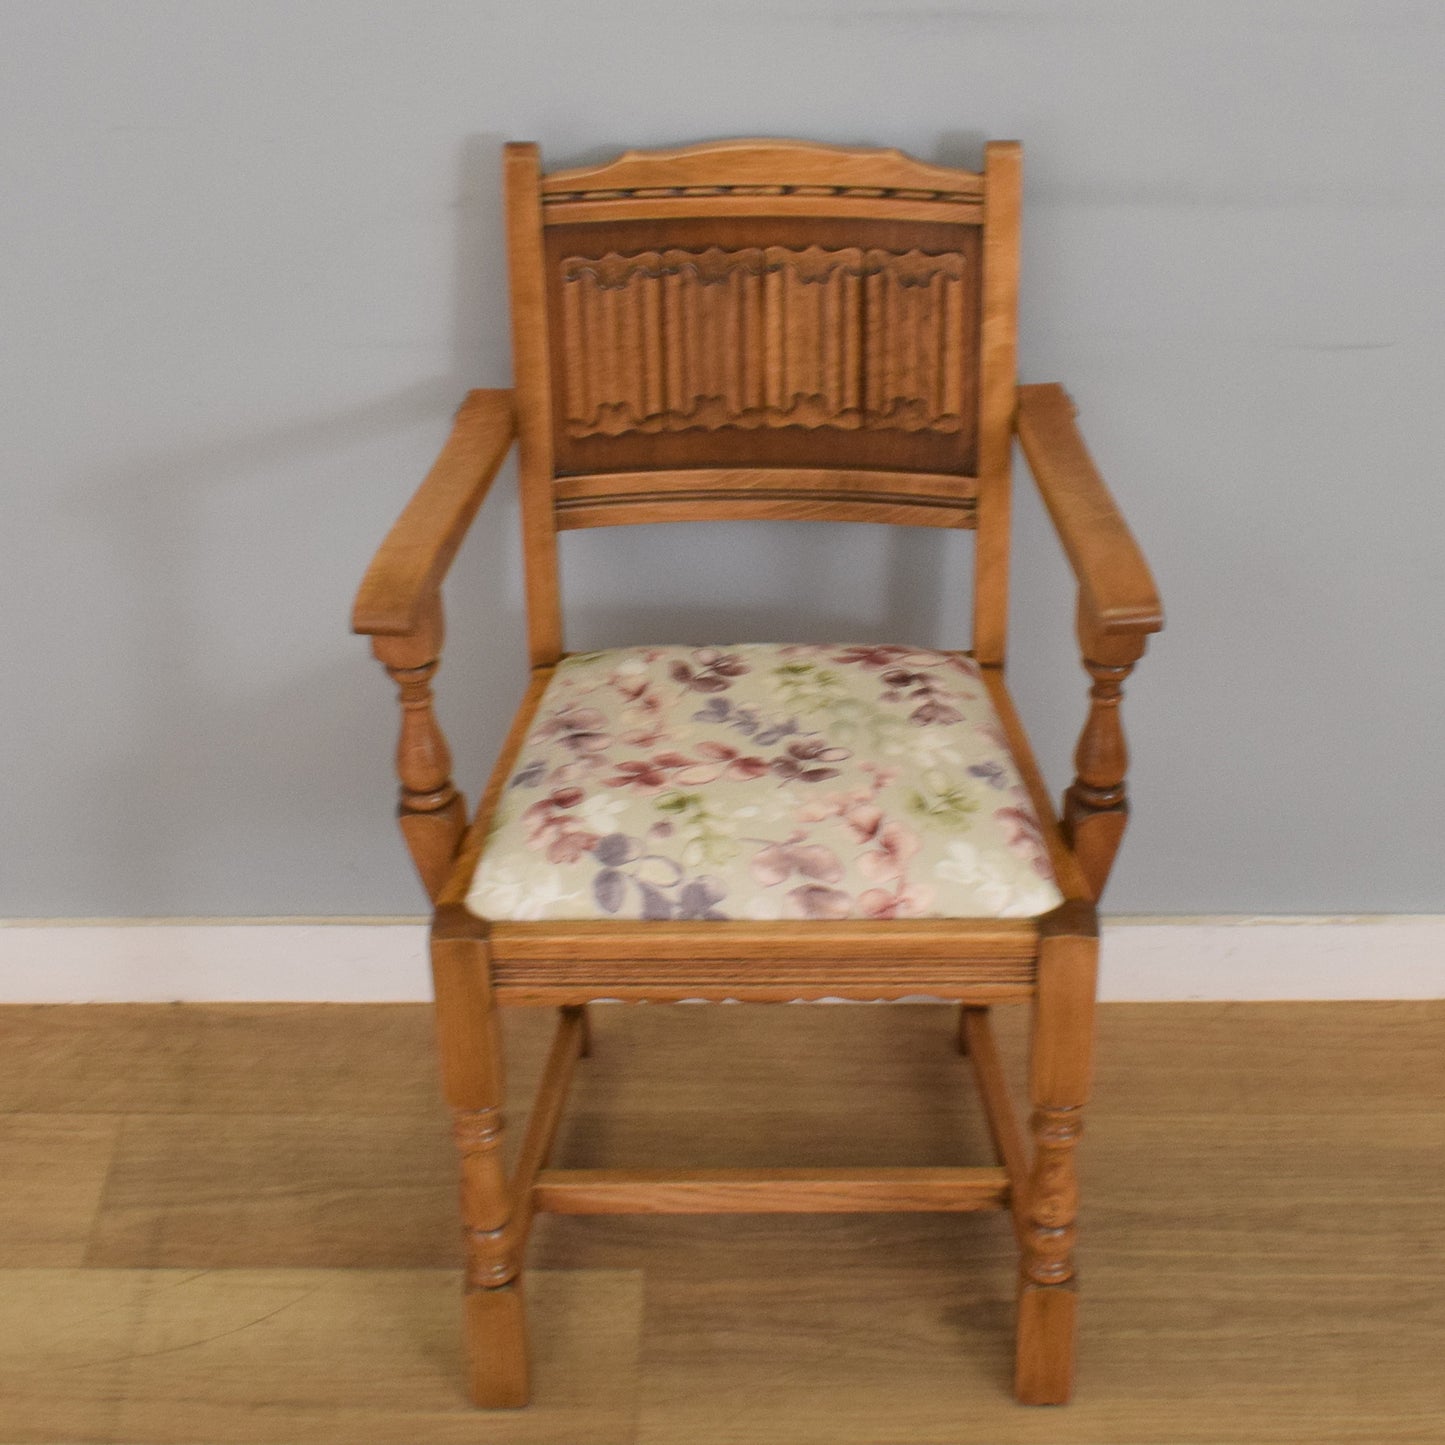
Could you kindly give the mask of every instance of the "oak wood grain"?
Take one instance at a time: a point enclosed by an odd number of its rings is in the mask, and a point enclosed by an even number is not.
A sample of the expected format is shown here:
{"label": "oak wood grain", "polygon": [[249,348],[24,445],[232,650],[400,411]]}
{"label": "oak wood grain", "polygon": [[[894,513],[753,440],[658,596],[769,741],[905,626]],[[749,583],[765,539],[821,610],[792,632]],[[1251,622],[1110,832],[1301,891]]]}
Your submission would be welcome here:
{"label": "oak wood grain", "polygon": [[452,870],[437,899],[437,923],[445,919],[452,925],[470,929],[473,921],[465,912],[464,904],[502,792],[512,774],[517,757],[525,743],[537,708],[552,677],[553,669],[547,666],[532,673],[477,806],[473,820],[459,847]]}
{"label": "oak wood grain", "polygon": [[971,478],[951,473],[784,467],[756,467],[690,470],[655,470],[568,475],[557,478],[554,489],[559,504],[582,500],[701,491],[748,493],[756,491],[881,496],[899,500],[906,498],[936,501],[964,507],[976,493],[976,482]]}
{"label": "oak wood grain", "polygon": [[[961,191],[931,195],[923,199],[904,191],[862,193],[862,189],[816,188],[810,193],[801,187],[786,193],[758,190],[750,194],[742,187],[724,193],[710,187],[707,199],[710,212],[721,219],[795,218],[809,220],[848,219],[977,225],[984,219],[983,205],[973,199],[947,200],[943,195],[963,196]],[[668,221],[695,217],[698,207],[696,195],[660,195],[641,189],[628,192],[602,191],[564,193],[545,198],[545,212],[549,226],[566,227],[620,221]]]}
{"label": "oak wood grain", "polygon": [[978,321],[982,229],[976,224],[852,217],[715,214],[716,197],[689,199],[690,216],[544,228],[550,331],[554,461],[559,475],[664,469],[745,470],[755,468],[937,472],[972,477],[976,467]]}
{"label": "oak wood grain", "polygon": [[535,1214],[534,1187],[538,1175],[551,1157],[576,1064],[588,1043],[589,1029],[585,1007],[568,1007],[560,1010],[559,1023],[527,1121],[526,1130],[508,1185],[518,1217],[516,1227],[519,1248],[524,1246]]}
{"label": "oak wood grain", "polygon": [[435,712],[432,683],[439,665],[444,633],[443,612],[439,593],[433,592],[422,602],[413,630],[402,636],[374,636],[372,650],[396,686],[401,719],[395,758],[399,785],[397,817],[408,849],[429,899],[436,899],[448,875],[465,828],[465,801],[451,779],[451,751]]}
{"label": "oak wood grain", "polygon": [[727,960],[754,956],[771,960],[853,961],[945,961],[961,957],[1028,962],[1037,956],[1038,922],[1032,919],[908,919],[889,921],[670,921],[630,927],[610,920],[494,924],[488,931],[493,957],[498,962],[576,957],[592,960],[664,959],[675,961]]}
{"label": "oak wood grain", "polygon": [[1021,204],[1022,195],[1021,146],[1015,141],[995,141],[986,145],[984,182],[986,198],[979,364],[979,501],[974,566],[973,653],[984,666],[1001,665],[1005,658],[1008,606],[1011,498],[1011,434],[1015,405]]}
{"label": "oak wood grain", "polygon": [[1042,832],[1056,881],[1066,900],[1081,900],[1095,897],[1087,877],[1062,830],[1030,742],[999,667],[987,666],[982,669],[981,675],[1004,731],[1012,757],[1027,790]]}
{"label": "oak wood grain", "polygon": [[560,659],[563,642],[556,534],[550,492],[554,471],[552,435],[553,392],[548,353],[548,316],[540,200],[540,156],[535,144],[512,142],[505,149],[504,169],[514,371],[517,390],[520,489],[529,651],[532,668],[551,666]]}
{"label": "oak wood grain", "polygon": [[1157,589],[1142,552],[1092,462],[1075,423],[1075,407],[1065,391],[1056,384],[1022,386],[1018,390],[1017,432],[1041,495],[1078,581],[1081,609],[1090,627],[1101,634],[1146,634],[1160,630],[1164,619]]}
{"label": "oak wood grain", "polygon": [[469,393],[457,413],[451,433],[436,462],[388,534],[366,572],[353,606],[352,627],[357,634],[402,635],[414,632],[426,603],[439,587],[514,438],[515,426],[512,392],[505,390],[476,390]]}
{"label": "oak wood grain", "polygon": [[965,1006],[961,1011],[960,1025],[982,1103],[995,1156],[1003,1166],[1010,1184],[1010,1203],[1017,1231],[1022,1232],[1024,1215],[1023,1208],[1030,1165],[1028,1146],[1017,1115],[991,1021],[991,1012],[987,1007]]}
{"label": "oak wood grain", "polygon": [[865,1168],[683,1169],[549,1169],[539,1172],[532,1190],[538,1208],[566,1214],[662,1213],[756,1213],[951,1212],[1005,1208],[1010,1193],[1006,1173],[998,1168]]}
{"label": "oak wood grain", "polygon": [[727,521],[822,521],[918,527],[969,528],[974,524],[973,506],[949,501],[902,500],[883,494],[868,496],[849,492],[817,493],[799,498],[786,490],[771,494],[755,488],[736,495],[726,491],[712,492],[701,489],[687,496],[661,494],[558,503],[557,526],[560,531],[610,526],[686,522]]}
{"label": "oak wood grain", "polygon": [[603,165],[560,170],[550,173],[543,182],[543,193],[550,197],[599,190],[694,188],[704,197],[720,187],[801,187],[912,188],[977,199],[982,189],[980,176],[922,162],[895,149],[860,149],[787,139],[741,138],[713,141],[677,148],[626,152]]}

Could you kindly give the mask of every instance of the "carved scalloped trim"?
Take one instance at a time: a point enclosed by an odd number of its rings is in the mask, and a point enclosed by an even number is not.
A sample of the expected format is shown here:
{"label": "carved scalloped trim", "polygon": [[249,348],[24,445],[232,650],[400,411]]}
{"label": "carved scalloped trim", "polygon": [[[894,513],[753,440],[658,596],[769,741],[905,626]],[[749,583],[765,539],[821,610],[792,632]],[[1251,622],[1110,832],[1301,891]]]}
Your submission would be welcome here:
{"label": "carved scalloped trim", "polygon": [[961,253],[813,247],[676,248],[560,258],[560,316],[567,435],[577,440],[597,435],[788,427],[957,433],[963,429],[963,361],[968,343],[970,267]]}
{"label": "carved scalloped trim", "polygon": [[859,278],[887,273],[901,285],[928,286],[937,276],[954,282],[965,279],[963,256],[955,252],[931,253],[916,249],[899,253],[876,248],[831,250],[815,245],[800,250],[774,246],[729,250],[715,246],[699,252],[677,249],[631,253],[609,252],[599,257],[565,257],[562,263],[563,284],[588,276],[603,288],[621,288],[635,278],[655,279],[686,274],[706,284],[725,283],[741,273],[759,277],[787,272],[803,283],[824,283],[838,273]]}
{"label": "carved scalloped trim", "polygon": [[929,411],[917,399],[898,399],[885,409],[866,412],[859,408],[837,410],[819,393],[795,392],[782,398],[776,407],[732,410],[725,397],[714,395],[696,397],[693,410],[640,415],[626,402],[600,404],[591,418],[568,419],[568,434],[577,437],[596,435],[616,436],[631,432],[649,434],[715,430],[732,427],[744,430],[800,428],[811,432],[825,427],[846,430],[879,429],[957,433],[962,425],[959,413],[937,414]]}

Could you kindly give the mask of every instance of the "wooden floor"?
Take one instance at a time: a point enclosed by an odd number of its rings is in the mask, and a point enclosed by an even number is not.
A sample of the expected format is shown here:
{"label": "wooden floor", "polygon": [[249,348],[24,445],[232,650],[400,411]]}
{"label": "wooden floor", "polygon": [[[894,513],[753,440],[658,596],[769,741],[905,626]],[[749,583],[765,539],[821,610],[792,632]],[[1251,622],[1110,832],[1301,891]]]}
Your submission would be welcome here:
{"label": "wooden floor", "polygon": [[[1083,1333],[1077,1401],[1067,1409],[1025,1410],[1008,1396],[1014,1252],[1004,1215],[541,1220],[531,1248],[537,1403],[525,1413],[478,1414],[461,1397],[452,1152],[435,1092],[427,1010],[412,1006],[115,1006],[0,1009],[0,1445],[28,1442],[334,1442],[338,1445],[641,1442],[651,1445],[936,1445],[940,1442],[1412,1442],[1445,1442],[1445,1004],[1115,1005],[1103,1009],[1099,1083],[1084,1142]],[[807,1007],[597,1008],[595,1055],[581,1066],[559,1163],[798,1164],[987,1162],[987,1137],[943,1008]],[[550,1016],[520,1012],[508,1031],[514,1071],[523,1090],[539,1065]],[[1003,1039],[1018,1062],[1022,1014],[1000,1010]]]}

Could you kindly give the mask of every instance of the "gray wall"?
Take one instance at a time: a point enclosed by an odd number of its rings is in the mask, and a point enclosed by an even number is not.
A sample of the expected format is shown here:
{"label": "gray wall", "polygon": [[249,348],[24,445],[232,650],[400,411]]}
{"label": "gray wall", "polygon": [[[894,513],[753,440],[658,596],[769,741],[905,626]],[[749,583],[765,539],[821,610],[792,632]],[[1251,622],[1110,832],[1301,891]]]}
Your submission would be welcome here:
{"label": "gray wall", "polygon": [[[1155,564],[1171,619],[1130,689],[1137,818],[1109,902],[1129,912],[1441,910],[1445,905],[1438,829],[1445,805],[1440,756],[1445,334],[1445,8],[1386,0],[1010,3],[447,3],[12,0],[0,6],[0,264],[5,626],[4,911],[14,915],[349,914],[421,911],[390,817],[390,691],[344,620],[368,553],[431,458],[463,389],[509,381],[498,194],[500,142],[537,138],[551,166],[602,158],[620,148],[753,132],[900,146],[928,159],[975,163],[982,136],[1021,137],[1027,150],[1023,377],[1069,384],[1101,463]],[[967,538],[815,526],[652,528],[567,539],[574,646],[648,639],[886,638],[953,644],[966,634]],[[478,780],[516,696],[523,666],[515,503],[509,474],[458,564],[443,704],[468,784]],[[1083,705],[1064,568],[1028,496],[1020,517],[1014,684],[1053,780],[1061,786]]]}

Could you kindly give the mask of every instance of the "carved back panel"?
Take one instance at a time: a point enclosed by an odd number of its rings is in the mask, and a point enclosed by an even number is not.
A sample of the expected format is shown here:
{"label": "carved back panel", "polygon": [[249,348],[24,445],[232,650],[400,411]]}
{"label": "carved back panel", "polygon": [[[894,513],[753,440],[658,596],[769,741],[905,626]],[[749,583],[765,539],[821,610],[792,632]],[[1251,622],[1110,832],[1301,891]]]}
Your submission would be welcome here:
{"label": "carved back panel", "polygon": [[647,227],[650,248],[627,223],[556,227],[547,236],[557,470],[562,474],[686,466],[844,466],[973,473],[977,424],[978,228],[794,219],[770,223],[727,217],[715,222],[661,221]]}
{"label": "carved back panel", "polygon": [[[898,153],[757,140],[628,154],[602,167],[541,175],[534,146],[509,147],[509,223],[517,381],[528,550],[551,549],[533,569],[555,591],[555,531],[569,528],[684,519],[798,517],[970,528],[990,512],[1006,527],[1008,434],[1012,410],[1018,148],[991,146],[981,175],[927,165]],[[980,539],[980,559],[1000,590],[1005,553]]]}

